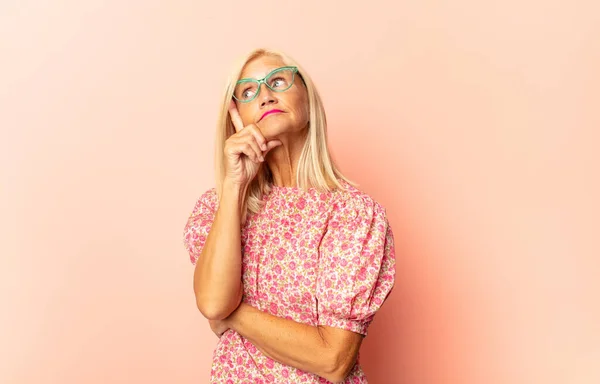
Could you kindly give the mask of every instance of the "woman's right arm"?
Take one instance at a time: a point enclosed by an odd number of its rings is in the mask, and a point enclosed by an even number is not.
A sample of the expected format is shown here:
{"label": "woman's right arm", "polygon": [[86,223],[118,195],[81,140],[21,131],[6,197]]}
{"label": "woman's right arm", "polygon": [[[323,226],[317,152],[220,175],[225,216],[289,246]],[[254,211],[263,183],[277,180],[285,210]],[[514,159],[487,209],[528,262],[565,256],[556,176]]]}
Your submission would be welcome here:
{"label": "woman's right arm", "polygon": [[256,175],[268,152],[283,143],[278,140],[267,141],[256,124],[251,124],[245,127],[233,100],[228,108],[236,132],[226,140],[224,150],[225,176],[223,182],[222,195],[219,200],[219,205],[202,251],[197,260],[194,275],[194,290],[198,309],[208,320],[222,320],[231,314],[240,304],[243,293],[243,287],[241,279],[242,269],[241,234],[241,220],[246,189],[251,181]]}
{"label": "woman's right arm", "polygon": [[240,235],[241,197],[244,192],[240,186],[226,182],[223,186],[223,192],[213,222],[202,251],[196,263],[194,274],[194,289],[197,306],[205,318],[212,320],[224,319],[235,310],[241,301],[243,290],[241,279],[241,240]]}

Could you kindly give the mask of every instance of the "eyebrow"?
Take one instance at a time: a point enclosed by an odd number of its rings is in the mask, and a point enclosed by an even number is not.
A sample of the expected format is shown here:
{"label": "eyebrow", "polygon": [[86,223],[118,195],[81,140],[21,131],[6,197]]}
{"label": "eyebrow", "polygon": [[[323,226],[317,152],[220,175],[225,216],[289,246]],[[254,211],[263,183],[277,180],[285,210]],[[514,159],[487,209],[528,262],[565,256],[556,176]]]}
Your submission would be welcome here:
{"label": "eyebrow", "polygon": [[274,71],[280,68],[285,67],[286,66],[278,66],[280,67],[273,68],[268,71],[267,74],[259,78],[249,77],[245,77],[238,80],[238,81],[247,80],[256,80],[263,79],[273,72]]}

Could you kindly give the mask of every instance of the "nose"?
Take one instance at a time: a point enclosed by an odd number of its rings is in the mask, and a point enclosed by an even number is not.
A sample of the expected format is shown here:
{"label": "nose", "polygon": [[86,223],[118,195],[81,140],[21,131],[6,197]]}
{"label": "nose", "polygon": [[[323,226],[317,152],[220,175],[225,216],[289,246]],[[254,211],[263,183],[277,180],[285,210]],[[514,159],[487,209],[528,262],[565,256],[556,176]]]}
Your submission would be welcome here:
{"label": "nose", "polygon": [[261,87],[259,96],[260,106],[263,107],[269,104],[273,104],[277,102],[277,100],[270,88],[267,87],[266,84],[260,84]]}

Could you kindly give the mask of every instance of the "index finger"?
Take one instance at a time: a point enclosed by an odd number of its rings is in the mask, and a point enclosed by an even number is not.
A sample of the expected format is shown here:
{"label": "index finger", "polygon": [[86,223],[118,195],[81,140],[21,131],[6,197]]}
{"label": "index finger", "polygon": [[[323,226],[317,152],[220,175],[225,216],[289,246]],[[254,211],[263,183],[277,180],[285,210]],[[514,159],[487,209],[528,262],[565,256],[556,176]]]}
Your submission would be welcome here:
{"label": "index finger", "polygon": [[234,100],[231,100],[228,110],[229,113],[233,124],[237,132],[241,131],[244,127],[243,122],[235,104]]}

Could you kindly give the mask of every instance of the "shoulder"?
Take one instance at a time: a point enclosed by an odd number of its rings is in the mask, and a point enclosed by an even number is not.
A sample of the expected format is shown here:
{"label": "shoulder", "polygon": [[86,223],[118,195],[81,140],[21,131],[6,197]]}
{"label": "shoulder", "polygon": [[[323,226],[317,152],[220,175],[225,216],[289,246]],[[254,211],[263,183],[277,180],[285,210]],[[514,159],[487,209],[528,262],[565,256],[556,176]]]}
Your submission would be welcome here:
{"label": "shoulder", "polygon": [[218,198],[216,188],[213,187],[206,190],[201,194],[196,203],[195,210],[205,207],[209,208],[212,210],[216,210],[218,205]]}
{"label": "shoulder", "polygon": [[369,209],[385,210],[385,208],[369,194],[358,187],[354,186],[347,182],[342,180],[340,183],[343,187],[332,191],[332,202],[334,207],[341,208]]}
{"label": "shoulder", "polygon": [[211,187],[203,192],[201,196],[201,198],[209,200],[213,200],[216,201],[217,199],[217,191],[215,187]]}
{"label": "shoulder", "polygon": [[345,181],[341,180],[340,183],[343,188],[338,188],[331,192],[331,202],[333,211],[338,213],[345,214],[349,218],[378,216],[385,220],[386,214],[386,210],[384,206],[367,193],[358,187],[352,185]]}

